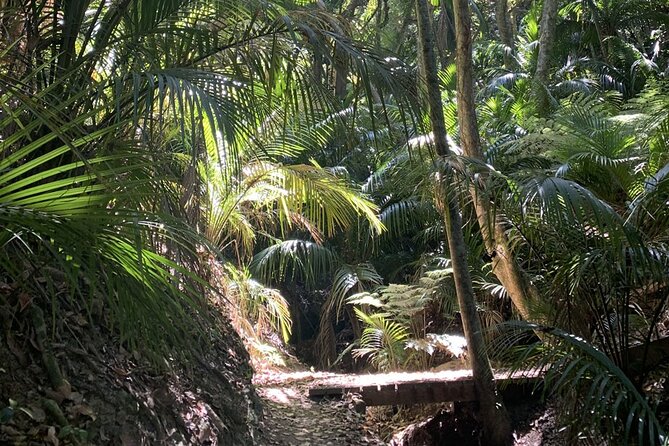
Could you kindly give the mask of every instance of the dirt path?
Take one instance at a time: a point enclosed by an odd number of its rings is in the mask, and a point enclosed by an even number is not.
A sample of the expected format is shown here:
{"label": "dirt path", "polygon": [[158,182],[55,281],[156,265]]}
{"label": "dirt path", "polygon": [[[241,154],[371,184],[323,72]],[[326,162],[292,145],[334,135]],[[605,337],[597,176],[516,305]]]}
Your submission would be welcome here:
{"label": "dirt path", "polygon": [[[373,378],[377,383],[384,378],[377,375],[343,375],[324,372],[274,372],[259,372],[253,380],[264,407],[264,418],[260,427],[262,439],[257,443],[262,446],[288,446],[389,445],[378,437],[379,428],[372,423],[391,423],[393,432],[400,434],[406,427],[409,434],[396,436],[395,444],[403,444],[400,437],[414,445],[413,440],[407,440],[407,435],[426,436],[435,441],[415,444],[479,444],[474,437],[469,443],[457,440],[460,430],[465,432],[468,427],[475,431],[477,426],[470,426],[467,419],[463,420],[448,414],[427,415],[418,411],[413,424],[421,430],[425,424],[425,433],[411,434],[412,425],[409,416],[404,420],[383,420],[383,417],[366,415],[355,412],[360,402],[349,397],[344,399],[313,401],[307,397],[310,385],[345,385],[353,382],[360,383]],[[553,410],[534,402],[521,402],[508,407],[513,415],[515,446],[553,446],[563,444],[556,429]],[[389,374],[385,378],[399,382],[427,374],[403,374]],[[441,377],[456,380],[467,377],[469,371],[449,371]],[[452,436],[455,440],[441,441]],[[453,424],[452,429],[442,427]],[[429,377],[433,377],[434,373],[429,373]]]}
{"label": "dirt path", "polygon": [[253,379],[264,405],[264,419],[261,425],[261,432],[263,436],[262,445],[308,446],[349,445],[355,446],[370,445],[382,445],[386,444],[373,434],[365,422],[365,416],[355,411],[355,400],[334,400],[312,401],[307,397],[309,385],[315,381],[335,375],[325,373],[300,372],[296,373],[268,373],[258,375]]}

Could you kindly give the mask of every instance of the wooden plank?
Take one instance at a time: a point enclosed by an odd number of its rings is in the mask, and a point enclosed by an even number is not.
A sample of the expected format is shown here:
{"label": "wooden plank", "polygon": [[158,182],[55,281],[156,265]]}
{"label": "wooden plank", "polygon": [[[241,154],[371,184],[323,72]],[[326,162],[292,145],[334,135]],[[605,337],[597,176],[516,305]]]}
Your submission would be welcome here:
{"label": "wooden plank", "polygon": [[[439,380],[425,380],[413,382],[402,382],[386,384],[359,386],[350,385],[339,387],[314,387],[309,389],[309,398],[340,397],[347,393],[359,393],[366,406],[423,404],[445,402],[469,402],[477,400],[475,387],[472,378],[449,381]],[[508,378],[497,380],[501,392],[505,398],[528,397],[536,385],[538,378],[531,379],[523,378]]]}
{"label": "wooden plank", "polygon": [[339,397],[348,392],[360,394],[365,403],[369,406],[426,403],[452,401],[476,401],[474,384],[472,380],[460,380],[458,381],[437,381],[407,382],[361,387],[354,386],[340,387],[317,387],[309,389],[309,397],[315,398],[328,396]]}
{"label": "wooden plank", "polygon": [[453,401],[472,401],[476,400],[476,396],[473,381],[469,380],[446,382],[442,381],[413,383],[400,383],[392,385],[386,385],[379,388],[369,387],[363,388],[361,395],[362,399],[368,406],[389,405],[407,405],[420,403],[422,404]]}

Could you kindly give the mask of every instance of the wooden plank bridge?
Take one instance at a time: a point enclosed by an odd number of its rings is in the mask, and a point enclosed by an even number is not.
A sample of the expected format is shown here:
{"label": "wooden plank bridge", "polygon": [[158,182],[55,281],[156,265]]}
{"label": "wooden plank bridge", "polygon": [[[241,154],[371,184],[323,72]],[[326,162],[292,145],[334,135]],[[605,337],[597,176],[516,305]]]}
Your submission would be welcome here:
{"label": "wooden plank bridge", "polygon": [[[361,375],[336,375],[332,377],[314,381],[309,388],[308,394],[310,398],[315,399],[330,397],[341,397],[347,393],[358,393],[366,406],[423,404],[445,402],[472,402],[477,400],[473,378],[470,370],[457,370],[458,371],[375,374]],[[541,392],[537,388],[542,383],[538,373],[528,372],[512,374],[505,372],[496,372],[495,377],[498,388],[505,400],[524,398]]]}

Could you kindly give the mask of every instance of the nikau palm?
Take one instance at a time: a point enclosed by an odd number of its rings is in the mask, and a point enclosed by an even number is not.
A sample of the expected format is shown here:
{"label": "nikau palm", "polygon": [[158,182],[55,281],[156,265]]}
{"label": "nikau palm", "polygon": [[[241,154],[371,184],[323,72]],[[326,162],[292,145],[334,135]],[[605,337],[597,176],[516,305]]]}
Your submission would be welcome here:
{"label": "nikau palm", "polygon": [[[662,342],[658,337],[656,322],[666,310],[667,280],[665,235],[667,222],[663,212],[651,204],[641,213],[655,222],[646,230],[636,224],[637,203],[666,201],[666,194],[653,186],[663,182],[664,170],[657,168],[668,161],[665,152],[658,158],[655,149],[665,144],[666,110],[660,113],[650,104],[666,101],[656,92],[640,101],[648,105],[644,113],[634,109],[619,111],[596,98],[575,97],[565,102],[552,123],[542,123],[542,130],[507,144],[506,148],[516,153],[530,153],[539,140],[545,149],[544,166],[552,166],[552,175],[531,170],[507,171],[502,180],[509,188],[502,186],[506,198],[497,198],[513,229],[509,231],[520,255],[524,257],[529,271],[541,271],[544,293],[543,322],[568,331],[581,341],[569,347],[579,351],[578,361],[610,375],[611,385],[629,387],[630,383],[640,386],[648,372],[657,366],[652,353]],[[644,411],[645,424],[637,426],[653,444],[662,435],[653,414],[632,402],[616,405],[617,417],[634,417],[634,408]],[[548,365],[561,346],[547,347],[542,358]],[[608,358],[605,365],[594,365],[591,360],[593,353],[591,348]],[[552,373],[577,366],[565,359],[556,362]],[[609,430],[609,435],[629,435],[629,429],[637,429],[629,425],[620,431]],[[573,420],[575,432],[592,428]],[[645,396],[630,392],[628,398],[643,400]],[[635,134],[633,128],[654,129]],[[565,391],[564,381],[560,381],[559,390]],[[573,385],[585,383],[574,378]],[[555,333],[548,328],[541,333]],[[640,122],[653,122],[647,127]],[[552,342],[552,334],[545,341]]]}
{"label": "nikau palm", "polygon": [[[335,19],[285,3],[219,1],[166,2],[127,1],[110,6],[95,2],[50,6],[31,4],[16,9],[18,22],[39,18],[44,24],[37,35],[16,34],[16,40],[3,49],[1,89],[4,99],[2,120],[3,148],[11,173],[6,181],[22,179],[7,190],[7,205],[26,195],[16,203],[64,217],[66,212],[90,213],[94,208],[102,219],[140,208],[140,217],[122,221],[144,220],[149,214],[183,217],[196,228],[202,226],[197,220],[204,196],[198,184],[203,169],[214,175],[222,202],[228,202],[240,185],[231,183],[241,168],[241,155],[250,160],[256,154],[269,154],[277,148],[264,146],[257,133],[284,129],[291,109],[307,114],[330,107],[326,92],[320,86],[302,87],[311,80],[304,63],[307,47],[324,49],[328,40],[347,37],[329,33]],[[280,208],[294,214],[278,214],[282,225],[295,225],[303,213],[319,230],[329,234],[360,211],[374,217],[364,201],[345,191],[345,187],[317,166],[281,167],[265,156],[246,168],[257,181],[265,183],[273,177],[277,187],[319,193],[339,208],[331,212],[322,206],[305,205],[301,196],[274,194]],[[158,241],[166,235],[158,223],[142,226],[155,250],[164,251],[178,263],[186,259],[176,252],[179,243]],[[368,59],[364,50],[348,44],[347,49],[363,59],[367,79],[382,65],[375,59]],[[226,239],[220,226],[228,217],[209,207],[220,228],[206,228],[215,243]],[[47,200],[59,196],[72,198],[62,203]],[[32,190],[31,183],[52,181]],[[290,150],[282,143],[277,157]],[[204,242],[191,234],[192,245]],[[305,54],[295,59],[294,52],[301,48]],[[160,169],[167,169],[173,176],[161,176]],[[29,168],[39,173],[28,179]],[[343,197],[350,208],[334,198]],[[299,98],[290,91],[303,90]],[[64,20],[50,19],[61,14]],[[52,195],[36,196],[36,191]]]}

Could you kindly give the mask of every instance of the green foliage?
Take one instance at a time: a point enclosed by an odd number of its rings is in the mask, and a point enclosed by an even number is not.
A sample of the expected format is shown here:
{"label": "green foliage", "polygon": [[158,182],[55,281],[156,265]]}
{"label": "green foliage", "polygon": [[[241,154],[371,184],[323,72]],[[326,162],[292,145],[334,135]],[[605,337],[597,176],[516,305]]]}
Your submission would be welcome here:
{"label": "green foliage", "polygon": [[339,262],[335,254],[328,248],[313,242],[302,240],[284,240],[263,250],[256,255],[250,267],[254,273],[268,282],[276,278],[281,279],[289,278],[302,280],[308,284],[315,284],[316,280],[321,279],[336,268]]}
{"label": "green foliage", "polygon": [[[633,101],[623,104],[618,96],[576,96],[564,101],[549,121],[538,121],[531,126],[537,129],[494,146],[495,164],[504,170],[492,178],[497,187],[494,199],[504,217],[514,244],[514,252],[525,270],[532,274],[547,301],[547,305],[535,309],[537,319],[556,325],[556,329],[522,325],[523,331],[535,330],[547,338],[529,350],[519,347],[522,353],[514,364],[518,367],[532,365],[549,367],[548,382],[564,396],[568,408],[566,420],[573,435],[586,434],[596,439],[601,429],[610,437],[632,443],[661,444],[661,429],[653,409],[638,388],[648,370],[630,363],[628,349],[635,345],[648,345],[656,336],[657,322],[666,311],[667,287],[656,285],[667,281],[666,216],[659,203],[665,203],[667,195],[663,190],[664,164],[665,155],[652,149],[666,138],[662,128],[666,118],[666,94],[655,86]],[[599,424],[586,424],[580,415],[585,411],[593,412]],[[523,336],[503,336],[495,338],[514,342]]]}
{"label": "green foliage", "polygon": [[[405,90],[405,79],[398,75],[389,76],[389,64],[373,52],[344,35],[337,17],[290,2],[131,0],[114,4],[92,1],[47,5],[43,2],[5,5],[0,13],[3,28],[10,16],[21,26],[13,27],[0,47],[0,143],[2,170],[0,189],[4,278],[52,299],[52,289],[31,278],[44,278],[43,270],[51,266],[65,273],[72,298],[90,309],[98,299],[110,308],[124,340],[163,351],[173,344],[196,346],[184,333],[198,332],[198,321],[206,312],[202,296],[207,287],[202,253],[216,249],[198,234],[203,234],[226,255],[236,248],[240,263],[251,257],[259,231],[286,233],[307,228],[317,241],[357,222],[361,215],[375,232],[382,230],[371,203],[358,195],[347,182],[314,163],[288,163],[287,157],[300,155],[306,145],[320,149],[324,138],[345,122],[336,116],[337,105],[323,84],[313,80],[310,64],[314,52],[320,52],[325,64],[333,64],[332,43],[343,49],[362,93]],[[248,313],[263,320],[261,307],[285,334],[288,324],[285,303],[266,289],[247,285]],[[27,22],[43,24],[33,30]]]}
{"label": "green foliage", "polygon": [[228,301],[231,320],[247,341],[252,338],[260,339],[274,332],[280,333],[284,342],[288,342],[291,334],[292,324],[290,309],[288,303],[278,290],[265,287],[260,283],[250,278],[248,271],[239,271],[229,265],[222,277],[223,283],[220,284]]}
{"label": "green foliage", "polygon": [[[373,293],[365,292],[352,295],[346,301],[353,306],[358,317],[364,325],[364,329],[358,342],[360,346],[353,351],[355,357],[365,358],[378,370],[395,370],[400,367],[411,368],[429,363],[426,357],[416,353],[424,352],[430,357],[437,350],[448,352],[454,356],[462,356],[464,347],[457,337],[445,334],[428,333],[429,327],[433,320],[452,320],[457,307],[457,303],[452,281],[452,269],[447,268],[429,270],[414,285],[394,284],[378,287]],[[438,314],[433,314],[436,308]]]}
{"label": "green foliage", "polygon": [[316,341],[317,348],[320,354],[321,365],[329,366],[336,358],[334,325],[338,322],[343,314],[347,296],[353,291],[358,293],[370,288],[374,288],[382,283],[382,279],[371,264],[348,265],[344,263],[335,271],[330,291],[322,308],[318,335]]}
{"label": "green foliage", "polygon": [[[536,309],[537,319],[560,328],[524,327],[552,336],[532,357],[538,365],[550,364],[557,390],[585,389],[581,408],[605,416],[604,431],[654,442],[662,434],[652,411],[628,377],[627,347],[651,342],[667,309],[669,250],[669,106],[666,82],[667,5],[662,0],[562,1],[548,89],[552,108],[545,118],[537,118],[531,87],[540,32],[541,2],[514,2],[515,49],[491,40],[488,4],[477,7],[474,60],[479,94],[478,115],[487,164],[458,156],[435,162],[420,100],[411,1],[351,2],[199,0],[131,0],[114,2],[8,2],[0,12],[0,26],[7,37],[0,44],[0,259],[1,279],[36,296],[35,306],[67,302],[85,309],[95,319],[99,300],[108,308],[124,342],[164,353],[173,345],[194,345],[208,307],[202,296],[214,292],[203,278],[215,273],[236,327],[256,340],[276,330],[287,340],[291,330],[290,308],[278,289],[296,284],[327,290],[318,342],[325,365],[335,358],[336,323],[345,317],[359,340],[359,354],[383,370],[428,365],[425,354],[455,345],[446,335],[429,331],[434,318],[447,326],[456,310],[441,210],[443,205],[434,181],[445,163],[453,174],[442,186],[458,189],[472,268],[480,292],[479,313],[489,327],[512,314],[504,288],[495,281],[468,193],[474,187],[494,205],[490,221],[498,222],[511,240],[511,255],[547,301]],[[439,1],[433,9],[449,143],[458,149],[451,4]],[[513,56],[513,64],[502,66],[505,50]],[[64,280],[68,292],[57,291]]]}
{"label": "green foliage", "polygon": [[[545,390],[566,397],[572,405],[566,418],[570,424],[571,441],[587,436],[593,439],[601,439],[602,432],[610,441],[622,441],[626,444],[666,445],[666,434],[647,398],[642,394],[623,371],[604,353],[582,338],[559,329],[523,322],[510,322],[505,325],[509,332],[502,345],[495,345],[492,350],[511,361],[515,370],[536,370],[544,373]],[[540,332],[548,338],[543,342],[524,346],[515,344],[530,331]],[[586,417],[576,415],[584,413],[591,415]]]}
{"label": "green foliage", "polygon": [[[118,327],[122,340],[134,348],[144,344],[156,353],[185,342],[184,333],[194,337],[200,328],[200,320],[192,316],[204,303],[198,295],[207,284],[185,268],[188,261],[194,259],[197,236],[175,219],[141,210],[148,197],[162,193],[164,184],[174,180],[167,176],[156,178],[155,172],[170,161],[168,156],[160,158],[141,147],[137,147],[124,135],[122,122],[85,133],[81,127],[95,115],[96,109],[68,121],[65,110],[69,104],[52,105],[47,94],[31,97],[25,96],[16,84],[3,84],[3,118],[0,124],[0,134],[7,136],[0,143],[2,173],[0,177],[0,218],[2,222],[0,262],[4,281],[12,282],[18,288],[39,297],[33,304],[60,309],[59,294],[53,290],[65,285],[67,299],[75,306],[86,310],[91,318],[101,300],[111,312],[113,324]],[[182,253],[182,263],[159,252],[157,246],[178,246]]]}
{"label": "green foliage", "polygon": [[387,319],[388,314],[381,313],[367,314],[355,307],[355,312],[359,319],[364,323],[365,327],[360,338],[360,347],[354,350],[354,357],[368,357],[371,363],[380,371],[396,370],[403,366],[406,357],[405,348],[405,342],[409,336],[409,332],[406,327],[394,321]]}

